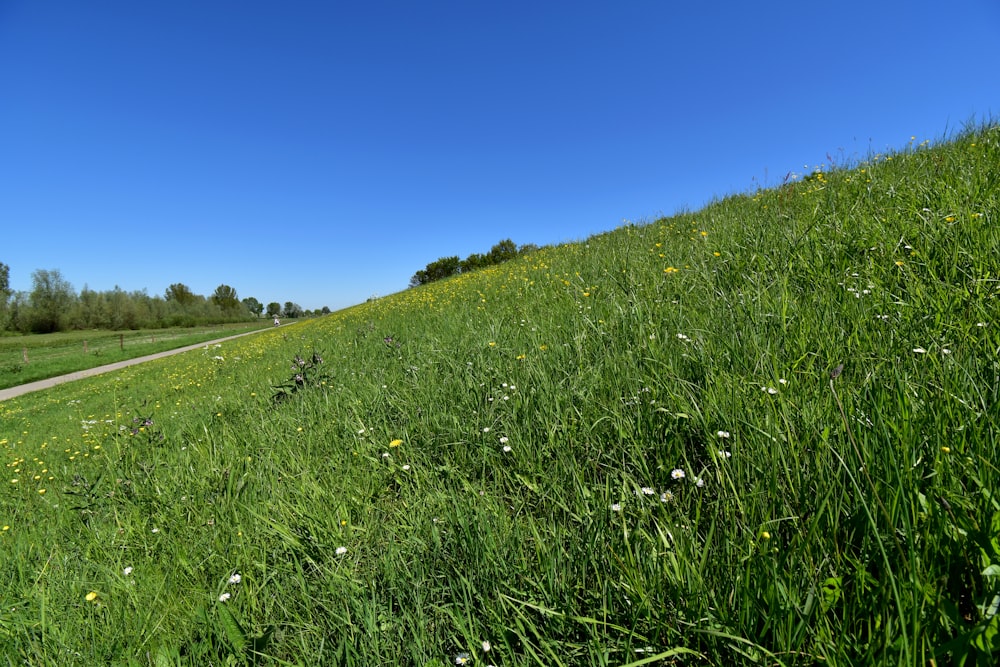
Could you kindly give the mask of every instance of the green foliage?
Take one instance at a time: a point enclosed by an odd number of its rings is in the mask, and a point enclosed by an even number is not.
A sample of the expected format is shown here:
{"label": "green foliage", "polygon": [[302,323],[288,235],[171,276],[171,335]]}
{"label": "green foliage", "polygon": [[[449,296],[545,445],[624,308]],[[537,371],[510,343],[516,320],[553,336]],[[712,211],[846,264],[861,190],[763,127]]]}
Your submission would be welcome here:
{"label": "green foliage", "polygon": [[522,253],[537,249],[537,246],[525,246],[519,250],[515,243],[507,238],[493,246],[488,254],[473,253],[461,262],[457,256],[443,257],[429,264],[423,269],[417,271],[410,281],[410,288],[433,282],[461,273],[467,273],[509,261]]}
{"label": "green foliage", "polygon": [[255,297],[247,297],[241,301],[248,311],[259,318],[264,309],[264,307]]}
{"label": "green foliage", "polygon": [[46,270],[38,269],[32,275],[31,307],[28,312],[27,321],[28,329],[35,333],[50,333],[61,329],[63,320],[73,300],[73,288],[62,276],[58,270]]}
{"label": "green foliage", "polygon": [[[713,203],[702,210],[624,227],[581,243],[545,248],[435,284],[139,368],[0,403],[0,442],[6,467],[0,503],[0,598],[0,655],[12,663],[115,664],[193,664],[594,665],[986,665],[997,660],[1000,450],[995,434],[1000,398],[995,257],[1000,256],[1000,129],[987,125],[936,146],[921,146]],[[298,356],[303,349],[327,350],[325,363]],[[133,434],[136,414],[151,427]]]}
{"label": "green foliage", "polygon": [[232,287],[221,283],[215,290],[211,298],[212,302],[223,311],[228,312],[232,312],[238,309],[240,302],[236,290]]}

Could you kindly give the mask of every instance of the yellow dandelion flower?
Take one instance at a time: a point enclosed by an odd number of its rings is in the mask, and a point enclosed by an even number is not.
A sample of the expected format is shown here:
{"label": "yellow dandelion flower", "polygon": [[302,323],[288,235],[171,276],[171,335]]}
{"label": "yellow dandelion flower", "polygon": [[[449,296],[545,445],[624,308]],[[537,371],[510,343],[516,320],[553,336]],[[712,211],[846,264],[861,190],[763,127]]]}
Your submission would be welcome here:
{"label": "yellow dandelion flower", "polygon": [[394,439],[389,443],[389,447],[393,448],[398,447],[403,443],[403,439]]}
{"label": "yellow dandelion flower", "polygon": [[85,597],[85,598],[88,602],[92,602],[96,600],[98,596],[98,593],[94,591],[90,591]]}

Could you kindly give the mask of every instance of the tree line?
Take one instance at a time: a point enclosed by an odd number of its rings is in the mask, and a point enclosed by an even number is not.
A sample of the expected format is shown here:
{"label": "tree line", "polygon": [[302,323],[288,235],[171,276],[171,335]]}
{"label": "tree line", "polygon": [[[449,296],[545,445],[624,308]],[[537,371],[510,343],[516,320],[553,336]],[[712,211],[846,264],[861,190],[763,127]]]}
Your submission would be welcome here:
{"label": "tree line", "polygon": [[144,290],[127,292],[116,286],[113,290],[99,291],[83,288],[78,294],[58,270],[37,270],[32,273],[32,290],[15,292],[10,289],[8,265],[0,263],[0,332],[43,333],[71,330],[101,329],[116,330],[194,326],[254,320],[266,312],[268,317],[296,318],[329,313],[328,307],[313,313],[292,302],[263,304],[253,297],[240,299],[235,288],[222,283],[210,296],[196,295],[187,285],[180,283],[171,284],[162,296],[149,294]]}
{"label": "tree line", "polygon": [[518,247],[511,239],[506,239],[499,242],[486,254],[474,253],[461,261],[458,256],[443,257],[426,265],[424,269],[418,270],[411,279],[409,284],[412,288],[451,276],[476,270],[508,261],[522,254],[539,248],[533,244],[528,244]]}

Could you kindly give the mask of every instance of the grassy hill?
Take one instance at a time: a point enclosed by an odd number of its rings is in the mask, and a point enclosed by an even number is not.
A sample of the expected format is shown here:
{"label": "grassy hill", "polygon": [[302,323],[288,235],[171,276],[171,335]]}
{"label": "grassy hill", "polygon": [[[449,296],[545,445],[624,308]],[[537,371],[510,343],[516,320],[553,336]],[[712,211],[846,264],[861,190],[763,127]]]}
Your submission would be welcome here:
{"label": "grassy hill", "polygon": [[751,195],[729,197],[693,213],[637,224],[275,331],[0,403],[0,450],[6,467],[0,503],[0,652],[7,664],[598,665],[701,664],[724,665],[992,664],[1000,653],[1000,512],[998,479],[1000,128],[987,124],[935,146],[917,146]]}

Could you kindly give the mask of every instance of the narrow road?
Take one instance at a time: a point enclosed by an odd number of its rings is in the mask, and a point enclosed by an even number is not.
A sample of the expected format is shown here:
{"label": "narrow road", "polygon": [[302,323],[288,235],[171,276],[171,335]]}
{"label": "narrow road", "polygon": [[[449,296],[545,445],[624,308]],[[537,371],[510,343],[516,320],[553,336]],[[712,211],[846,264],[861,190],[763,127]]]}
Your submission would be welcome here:
{"label": "narrow road", "polygon": [[0,401],[20,396],[24,394],[46,389],[57,385],[121,369],[130,366],[184,352],[194,350],[244,336],[269,330],[267,327],[210,341],[200,343],[97,367],[33,382],[5,389],[0,389]]}

